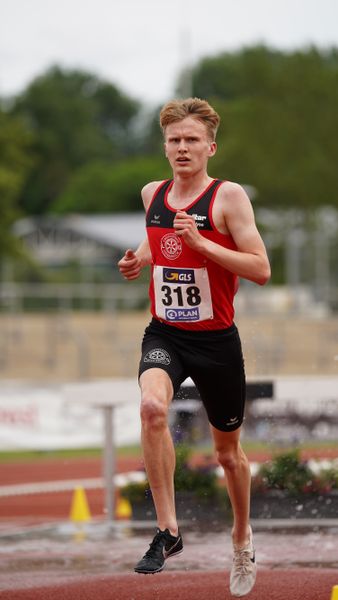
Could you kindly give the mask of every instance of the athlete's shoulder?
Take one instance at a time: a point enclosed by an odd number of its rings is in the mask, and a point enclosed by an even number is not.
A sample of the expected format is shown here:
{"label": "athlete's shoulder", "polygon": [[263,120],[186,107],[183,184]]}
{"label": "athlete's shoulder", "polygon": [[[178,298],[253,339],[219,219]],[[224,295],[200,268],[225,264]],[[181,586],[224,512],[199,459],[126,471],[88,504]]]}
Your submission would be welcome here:
{"label": "athlete's shoulder", "polygon": [[230,195],[247,195],[245,188],[241,185],[239,183],[227,180],[222,180],[219,189],[220,192],[229,196]]}
{"label": "athlete's shoulder", "polygon": [[166,180],[161,180],[163,181],[152,181],[148,183],[143,187],[141,191],[141,195],[145,208],[147,209],[156,191]]}
{"label": "athlete's shoulder", "polygon": [[226,202],[235,202],[247,204],[248,202],[250,205],[250,199],[245,187],[235,182],[226,180],[221,183],[218,189],[218,193],[217,194],[220,200]]}

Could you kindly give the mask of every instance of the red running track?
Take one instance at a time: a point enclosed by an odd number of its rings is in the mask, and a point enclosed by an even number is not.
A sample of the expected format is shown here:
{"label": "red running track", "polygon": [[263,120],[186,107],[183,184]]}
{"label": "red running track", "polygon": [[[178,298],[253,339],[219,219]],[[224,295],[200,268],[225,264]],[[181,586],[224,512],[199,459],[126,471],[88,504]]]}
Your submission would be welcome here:
{"label": "red running track", "polygon": [[[4,591],[0,592],[0,600],[225,600],[233,598],[228,589],[229,573],[217,571],[200,572],[192,571],[174,571],[151,576],[145,576],[133,574],[115,575],[96,578],[85,578],[74,582],[31,589]],[[245,597],[249,600],[330,600],[332,588],[338,581],[338,574],[332,570],[316,569],[292,569],[290,570],[265,570],[259,571],[256,584],[252,592]]]}
{"label": "red running track", "polygon": [[[79,457],[75,458],[47,458],[39,460],[23,460],[3,462],[0,465],[0,481],[2,486],[24,483],[93,478],[101,477],[102,473],[102,462],[100,457]],[[72,491],[0,497],[0,522],[27,519],[32,523],[55,519],[68,519],[72,496]],[[102,488],[86,491],[92,515],[97,516],[104,516],[104,492]],[[117,473],[123,473],[136,470],[143,470],[143,465],[141,457],[118,457],[117,462]],[[314,449],[302,452],[302,458],[338,458],[338,452],[336,448]],[[248,457],[251,462],[261,462],[268,459],[271,454],[264,452],[249,452]],[[195,456],[191,462],[199,464],[216,464],[214,457]]]}

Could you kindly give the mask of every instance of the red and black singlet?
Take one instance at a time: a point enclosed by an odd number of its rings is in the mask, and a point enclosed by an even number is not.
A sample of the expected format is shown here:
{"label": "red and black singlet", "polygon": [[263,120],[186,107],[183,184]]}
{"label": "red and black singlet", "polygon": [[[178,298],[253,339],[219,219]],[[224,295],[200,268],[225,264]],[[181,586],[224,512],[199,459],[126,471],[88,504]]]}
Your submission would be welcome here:
{"label": "red and black singlet", "polygon": [[[151,311],[154,317],[166,323],[185,330],[210,330],[223,329],[232,325],[234,314],[233,300],[237,287],[237,276],[222,267],[191,248],[175,232],[173,225],[176,210],[169,206],[167,198],[174,180],[165,180],[156,190],[146,215],[147,234],[152,255],[152,274],[149,292],[151,303]],[[215,228],[212,217],[212,207],[219,187],[223,182],[217,179],[212,181],[203,193],[183,210],[194,217],[198,228],[202,236],[226,248],[236,250],[237,248],[232,237],[221,233]]]}

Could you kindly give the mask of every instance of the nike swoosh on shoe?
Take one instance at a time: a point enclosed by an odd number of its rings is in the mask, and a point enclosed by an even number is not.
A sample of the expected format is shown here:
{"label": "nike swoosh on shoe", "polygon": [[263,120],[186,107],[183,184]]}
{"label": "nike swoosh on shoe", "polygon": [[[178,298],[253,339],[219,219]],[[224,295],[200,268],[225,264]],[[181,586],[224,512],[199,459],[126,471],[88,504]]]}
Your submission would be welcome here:
{"label": "nike swoosh on shoe", "polygon": [[166,560],[169,556],[170,558],[171,553],[174,549],[179,543],[181,540],[181,538],[179,537],[173,546],[171,546],[167,551],[164,546],[163,549],[163,555]]}

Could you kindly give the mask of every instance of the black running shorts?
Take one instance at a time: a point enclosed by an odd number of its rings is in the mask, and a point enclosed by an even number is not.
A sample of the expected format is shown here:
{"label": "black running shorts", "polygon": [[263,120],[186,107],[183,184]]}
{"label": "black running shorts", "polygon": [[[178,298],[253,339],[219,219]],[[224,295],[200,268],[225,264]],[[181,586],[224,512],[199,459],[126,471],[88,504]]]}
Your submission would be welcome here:
{"label": "black running shorts", "polygon": [[198,390],[207,413],[209,421],[216,429],[223,431],[232,431],[237,429],[243,422],[245,400],[245,371],[240,338],[235,324],[226,329],[210,331],[185,331],[166,324],[153,319],[145,331],[142,346],[142,354],[139,370],[139,376],[145,371],[151,368],[161,368],[167,372],[172,382],[175,394],[184,380],[188,377],[192,379]]}

